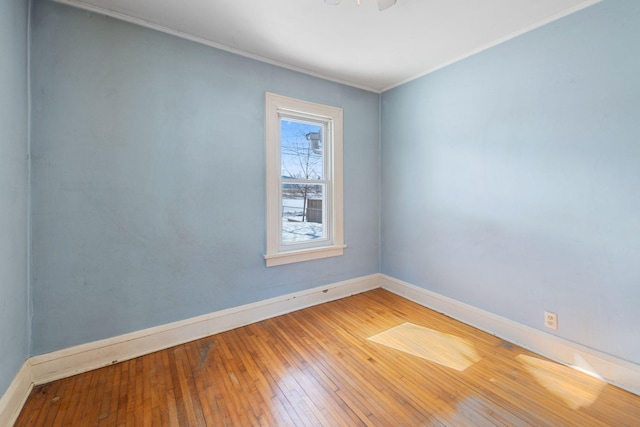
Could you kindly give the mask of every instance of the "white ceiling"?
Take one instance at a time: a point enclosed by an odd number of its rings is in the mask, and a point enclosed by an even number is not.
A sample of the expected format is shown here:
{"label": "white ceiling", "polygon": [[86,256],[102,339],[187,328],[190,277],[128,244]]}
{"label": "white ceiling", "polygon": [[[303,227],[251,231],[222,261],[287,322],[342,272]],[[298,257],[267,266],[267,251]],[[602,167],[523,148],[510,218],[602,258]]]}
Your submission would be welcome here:
{"label": "white ceiling", "polygon": [[133,22],[256,59],[376,92],[381,92],[595,3],[600,0],[397,0],[397,4],[383,12],[378,11],[376,0],[362,0],[358,7],[355,0],[344,0],[337,6],[326,5],[324,0],[56,0],[61,2]]}

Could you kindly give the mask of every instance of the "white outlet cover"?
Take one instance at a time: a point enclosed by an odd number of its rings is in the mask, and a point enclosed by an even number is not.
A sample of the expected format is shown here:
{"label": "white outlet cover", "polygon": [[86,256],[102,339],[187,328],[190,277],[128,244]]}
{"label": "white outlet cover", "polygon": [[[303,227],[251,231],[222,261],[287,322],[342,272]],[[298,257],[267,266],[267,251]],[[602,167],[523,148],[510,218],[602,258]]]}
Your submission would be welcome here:
{"label": "white outlet cover", "polygon": [[557,314],[549,312],[545,312],[544,314],[545,316],[544,321],[545,327],[555,330],[559,329],[558,328],[558,323]]}

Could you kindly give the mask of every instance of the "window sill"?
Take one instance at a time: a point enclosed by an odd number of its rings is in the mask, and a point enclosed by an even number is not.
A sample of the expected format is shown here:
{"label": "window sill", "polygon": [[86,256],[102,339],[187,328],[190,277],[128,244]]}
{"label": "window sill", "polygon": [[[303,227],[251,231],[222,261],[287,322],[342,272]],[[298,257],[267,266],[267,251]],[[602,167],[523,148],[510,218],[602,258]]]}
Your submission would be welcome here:
{"label": "window sill", "polygon": [[341,245],[336,245],[295,251],[275,253],[276,254],[265,254],[264,257],[266,261],[266,266],[269,267],[293,263],[313,260],[338,256],[343,255],[343,250],[348,246],[343,244]]}

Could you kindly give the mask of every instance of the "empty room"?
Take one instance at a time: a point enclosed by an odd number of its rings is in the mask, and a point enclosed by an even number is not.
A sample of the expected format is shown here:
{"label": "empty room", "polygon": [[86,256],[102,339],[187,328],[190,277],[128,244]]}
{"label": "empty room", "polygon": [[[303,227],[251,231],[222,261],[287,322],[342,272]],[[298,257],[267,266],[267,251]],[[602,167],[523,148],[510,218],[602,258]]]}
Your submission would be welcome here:
{"label": "empty room", "polygon": [[0,10],[0,426],[640,426],[640,2],[633,0],[190,0],[2,0]]}

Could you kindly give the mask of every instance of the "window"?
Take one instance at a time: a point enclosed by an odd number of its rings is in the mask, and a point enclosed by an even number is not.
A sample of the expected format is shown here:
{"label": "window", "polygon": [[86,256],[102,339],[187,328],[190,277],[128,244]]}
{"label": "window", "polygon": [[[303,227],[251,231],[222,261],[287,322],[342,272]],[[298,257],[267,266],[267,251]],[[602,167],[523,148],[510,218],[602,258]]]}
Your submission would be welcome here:
{"label": "window", "polygon": [[342,134],[343,130],[342,109],[266,93],[266,125],[267,235],[266,266],[272,266],[342,255],[345,247],[343,236],[342,161]]}

